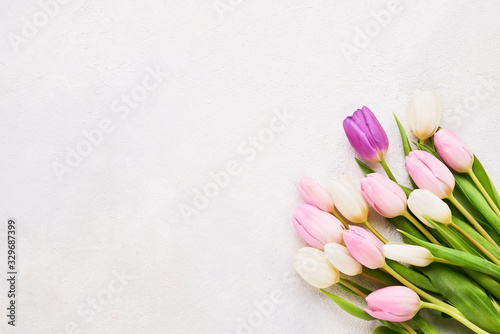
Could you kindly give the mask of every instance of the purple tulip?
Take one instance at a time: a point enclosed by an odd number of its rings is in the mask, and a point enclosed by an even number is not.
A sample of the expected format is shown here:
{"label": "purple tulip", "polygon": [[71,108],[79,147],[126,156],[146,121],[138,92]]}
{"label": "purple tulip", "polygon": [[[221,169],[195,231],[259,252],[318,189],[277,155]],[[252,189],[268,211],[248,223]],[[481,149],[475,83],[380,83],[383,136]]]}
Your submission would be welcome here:
{"label": "purple tulip", "polygon": [[388,138],[384,130],[370,109],[365,106],[363,108],[355,111],[353,115],[346,118],[343,123],[343,127],[351,145],[360,156],[369,161],[379,162],[383,160],[388,149],[389,143]]}

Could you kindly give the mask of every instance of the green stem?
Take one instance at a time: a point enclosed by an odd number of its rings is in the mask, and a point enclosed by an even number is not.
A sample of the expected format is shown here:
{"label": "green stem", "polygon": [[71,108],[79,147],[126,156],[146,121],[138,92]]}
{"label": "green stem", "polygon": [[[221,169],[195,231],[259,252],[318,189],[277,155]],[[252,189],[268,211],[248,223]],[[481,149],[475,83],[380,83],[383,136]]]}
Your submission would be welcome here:
{"label": "green stem", "polygon": [[437,262],[441,263],[446,264],[457,266],[458,266],[458,265],[452,262],[441,258],[435,257],[434,258],[433,262]]}
{"label": "green stem", "polygon": [[428,240],[432,242],[433,244],[440,245],[439,241],[418,221],[407,211],[406,212],[403,216],[404,217],[408,219],[418,230],[426,236]]}
{"label": "green stem", "polygon": [[431,302],[437,305],[441,305],[443,307],[449,307],[449,305],[434,297],[428,293],[419,288],[407,280],[388,265],[384,263],[383,269],[384,269],[395,278],[409,288],[416,292],[417,294]]}
{"label": "green stem", "polygon": [[433,303],[422,302],[422,308],[427,308],[431,309],[445,313],[449,315],[469,328],[476,333],[483,334],[487,334],[489,333],[485,331],[465,318],[459,311],[450,306],[451,307],[443,307],[439,305],[431,304]]}
{"label": "green stem", "polygon": [[481,183],[471,168],[467,173],[471,178],[477,187],[481,192],[489,204],[496,214],[500,217],[500,211],[499,209]]}
{"label": "green stem", "polygon": [[393,181],[397,183],[397,182],[393,174],[387,164],[384,158],[380,162],[381,165],[385,171],[388,177]]}
{"label": "green stem", "polygon": [[496,242],[492,239],[484,229],[477,221],[461,204],[452,194],[448,199],[453,204],[457,207],[457,208],[467,219],[482,236],[489,242],[494,246],[499,249],[500,249],[500,248]]}
{"label": "green stem", "polygon": [[373,226],[366,220],[364,223],[367,228],[381,241],[385,244],[389,243],[388,242]]}
{"label": "green stem", "polygon": [[399,323],[402,325],[404,329],[406,329],[409,333],[413,334],[417,334],[417,332],[407,324],[404,322]]}
{"label": "green stem", "polygon": [[358,295],[363,298],[366,298],[367,296],[368,295],[364,293],[353,285],[351,284],[347,281],[341,278],[340,278],[338,282],[339,283],[343,285]]}
{"label": "green stem", "polygon": [[418,142],[423,145],[425,142],[425,140],[421,139],[419,139]]}
{"label": "green stem", "polygon": [[347,229],[349,229],[349,225],[346,221],[338,212],[335,207],[334,207],[331,212],[344,226]]}
{"label": "green stem", "polygon": [[453,222],[449,224],[452,227],[456,230],[475,246],[493,262],[498,265],[500,265],[500,260],[497,258],[483,246],[473,238],[465,231]]}

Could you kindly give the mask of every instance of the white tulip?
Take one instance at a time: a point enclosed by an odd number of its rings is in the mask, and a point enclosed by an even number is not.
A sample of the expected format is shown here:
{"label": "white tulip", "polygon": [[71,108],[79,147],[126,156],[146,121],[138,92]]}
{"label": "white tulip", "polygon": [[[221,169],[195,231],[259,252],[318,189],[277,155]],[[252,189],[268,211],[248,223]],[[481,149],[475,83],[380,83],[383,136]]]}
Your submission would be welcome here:
{"label": "white tulip", "polygon": [[334,180],[331,184],[330,188],[332,197],[336,205],[336,207],[341,214],[350,221],[354,223],[362,223],[366,221],[368,215],[369,207],[367,202],[363,196],[359,186],[352,183],[350,179],[344,175],[342,175]]}
{"label": "white tulip", "polygon": [[448,225],[452,222],[452,214],[450,209],[446,203],[430,191],[423,189],[417,189],[411,193],[408,199],[408,206],[412,212],[421,222],[432,228],[434,227],[424,218],[424,216],[441,224]]}
{"label": "white tulip", "polygon": [[362,271],[362,265],[356,260],[352,256],[349,251],[346,247],[336,243],[328,243],[324,247],[325,254],[327,258],[333,265],[336,268],[341,272],[347,275],[352,276],[359,275]]}
{"label": "white tulip", "polygon": [[300,249],[294,258],[293,265],[296,270],[305,281],[315,287],[321,289],[326,288],[338,282],[340,278],[339,271],[335,268],[332,265],[328,260],[323,252],[317,249],[309,247],[305,247]]}
{"label": "white tulip", "polygon": [[434,257],[431,252],[427,249],[423,247],[414,245],[410,245],[401,243],[388,243],[383,246],[383,251],[386,258],[407,264],[422,267],[427,266],[434,261]]}
{"label": "white tulip", "polygon": [[442,111],[440,96],[435,92],[427,90],[419,90],[415,93],[410,110],[410,126],[411,130],[416,137],[422,140],[430,138],[437,130],[440,124]]}

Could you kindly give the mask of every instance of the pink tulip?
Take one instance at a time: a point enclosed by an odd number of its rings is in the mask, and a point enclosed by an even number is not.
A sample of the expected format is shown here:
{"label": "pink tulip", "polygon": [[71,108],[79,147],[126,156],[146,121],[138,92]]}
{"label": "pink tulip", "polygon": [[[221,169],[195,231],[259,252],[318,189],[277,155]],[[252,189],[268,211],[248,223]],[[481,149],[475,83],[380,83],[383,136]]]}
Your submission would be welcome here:
{"label": "pink tulip", "polygon": [[314,180],[310,178],[303,177],[300,182],[296,184],[297,189],[305,201],[309,204],[319,209],[327,212],[331,212],[334,207],[334,203],[332,198],[330,194],[327,190]]}
{"label": "pink tulip", "polygon": [[474,160],[474,156],[469,147],[457,136],[452,131],[445,129],[441,129],[434,135],[434,143],[437,151],[441,158],[444,160],[448,167],[458,173],[465,173],[471,170]]}
{"label": "pink tulip", "polygon": [[293,224],[298,234],[311,246],[320,250],[324,250],[324,245],[330,243],[342,243],[342,233],[344,230],[344,226],[339,220],[329,213],[322,211],[311,205],[303,204],[296,207],[294,214]]}
{"label": "pink tulip", "polygon": [[418,151],[413,151],[406,157],[405,162],[406,168],[413,180],[419,188],[429,190],[441,199],[451,197],[455,184],[455,180],[451,172],[441,161],[431,154],[425,151],[417,150]]}
{"label": "pink tulip", "polygon": [[388,218],[392,218],[403,215],[407,210],[407,199],[406,195],[399,185],[394,182],[387,177],[383,175],[375,173],[371,173],[366,178],[361,181],[361,189],[364,197],[373,209],[374,209],[381,215]]}
{"label": "pink tulip", "polygon": [[366,267],[372,269],[376,269],[382,267],[385,263],[385,259],[381,242],[372,234],[368,231],[360,227],[354,226],[350,226],[350,228],[344,232],[344,241],[351,255],[360,263]]}
{"label": "pink tulip", "polygon": [[422,303],[418,295],[412,290],[406,287],[400,286],[392,286],[380,289],[372,293],[366,297],[368,308],[364,310],[372,316],[378,319],[396,322],[400,322],[407,321],[413,318],[420,309]]}

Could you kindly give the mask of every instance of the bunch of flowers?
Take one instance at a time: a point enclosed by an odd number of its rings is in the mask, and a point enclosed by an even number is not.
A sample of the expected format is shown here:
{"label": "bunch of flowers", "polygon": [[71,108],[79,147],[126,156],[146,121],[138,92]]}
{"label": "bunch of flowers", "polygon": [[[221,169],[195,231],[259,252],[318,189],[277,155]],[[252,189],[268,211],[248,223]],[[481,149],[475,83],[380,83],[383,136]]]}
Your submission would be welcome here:
{"label": "bunch of flowers", "polygon": [[[349,314],[365,320],[380,320],[384,325],[375,329],[375,333],[437,333],[433,326],[418,313],[422,308],[431,309],[446,318],[453,318],[477,333],[500,333],[500,198],[485,170],[466,144],[450,130],[440,128],[441,104],[439,96],[432,91],[420,91],[415,94],[410,113],[410,129],[418,139],[412,147],[399,120],[395,117],[402,138],[405,156],[405,166],[410,178],[413,190],[398,183],[385,161],[389,143],[386,133],[370,109],[364,107],[345,119],[343,125],[347,138],[358,155],[368,162],[380,163],[386,175],[379,174],[360,160],[356,160],[366,177],[357,185],[344,175],[332,181],[329,191],[312,179],[304,177],[296,187],[307,204],[298,205],[294,213],[293,224],[297,232],[310,246],[299,249],[292,264],[306,282],[319,289]],[[368,222],[369,207],[392,223],[402,235],[404,243],[389,241]],[[335,284],[350,293],[364,298],[367,306],[363,309],[325,290]],[[353,282],[348,276],[363,275],[362,284]],[[375,292],[364,285],[380,287]]]}

